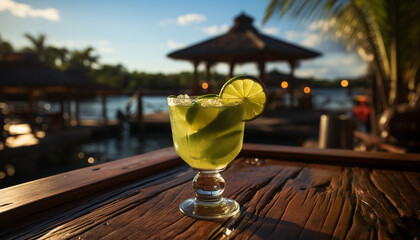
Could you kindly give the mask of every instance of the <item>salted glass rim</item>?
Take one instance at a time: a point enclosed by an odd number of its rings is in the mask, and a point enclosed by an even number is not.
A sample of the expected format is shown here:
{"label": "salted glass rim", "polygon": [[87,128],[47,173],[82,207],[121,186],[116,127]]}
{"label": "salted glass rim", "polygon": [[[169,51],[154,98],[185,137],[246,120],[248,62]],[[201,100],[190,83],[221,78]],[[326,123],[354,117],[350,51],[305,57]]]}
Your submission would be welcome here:
{"label": "salted glass rim", "polygon": [[[241,98],[233,97],[223,97],[223,99],[227,99],[238,100],[242,101],[242,100]],[[202,96],[204,95],[199,95],[195,96],[197,95],[189,96],[189,95],[187,96],[191,99],[195,99]],[[177,99],[177,97],[172,97],[168,96],[166,97],[167,99],[172,98]],[[205,99],[207,98],[202,98]]]}
{"label": "salted glass rim", "polygon": [[[243,100],[240,98],[227,98],[225,97],[220,99],[226,100],[229,102],[221,102],[222,104],[222,106],[228,106],[230,102],[230,104],[235,103],[235,105],[239,105],[243,104]],[[169,97],[169,96],[167,97],[168,105],[178,106],[182,106],[183,104],[182,99],[183,101],[183,98]],[[188,96],[189,98],[187,99],[195,100],[201,96]],[[176,103],[174,102],[171,103],[168,101],[172,99],[178,99],[175,101],[180,101]],[[212,107],[210,106],[202,106],[205,107]],[[201,100],[205,100],[207,98],[204,98]]]}

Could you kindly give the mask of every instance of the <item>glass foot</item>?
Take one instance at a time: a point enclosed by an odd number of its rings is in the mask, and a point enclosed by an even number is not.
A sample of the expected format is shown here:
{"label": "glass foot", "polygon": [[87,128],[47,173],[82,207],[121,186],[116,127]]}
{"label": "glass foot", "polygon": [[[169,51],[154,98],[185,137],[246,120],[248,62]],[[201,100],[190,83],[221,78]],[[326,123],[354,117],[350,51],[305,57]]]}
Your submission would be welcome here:
{"label": "glass foot", "polygon": [[239,211],[240,208],[238,203],[236,201],[226,198],[221,198],[221,200],[216,202],[207,202],[199,201],[193,198],[187,200],[180,204],[180,211],[186,215],[195,218],[205,220],[219,220],[229,218],[236,215]]}
{"label": "glass foot", "polygon": [[181,212],[188,216],[199,219],[208,220],[218,220],[231,217],[237,214],[240,208],[238,203],[236,201],[226,198],[221,197],[225,187],[225,182],[219,172],[223,171],[224,169],[205,170],[201,169],[195,169],[199,172],[195,177],[192,184],[195,191],[196,196],[181,203],[180,208]]}

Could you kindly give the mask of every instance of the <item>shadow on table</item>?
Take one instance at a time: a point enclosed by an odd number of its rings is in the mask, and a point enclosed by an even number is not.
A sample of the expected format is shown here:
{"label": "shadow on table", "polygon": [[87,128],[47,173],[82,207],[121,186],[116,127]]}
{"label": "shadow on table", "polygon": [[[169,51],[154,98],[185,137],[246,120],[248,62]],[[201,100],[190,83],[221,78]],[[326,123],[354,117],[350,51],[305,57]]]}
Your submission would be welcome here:
{"label": "shadow on table", "polygon": [[313,231],[303,227],[295,223],[287,221],[280,220],[270,217],[258,217],[248,212],[244,212],[246,213],[239,214],[236,218],[229,220],[229,223],[225,225],[224,235],[237,234],[244,235],[250,237],[255,235],[262,239],[330,239],[337,240],[338,238],[325,233]]}

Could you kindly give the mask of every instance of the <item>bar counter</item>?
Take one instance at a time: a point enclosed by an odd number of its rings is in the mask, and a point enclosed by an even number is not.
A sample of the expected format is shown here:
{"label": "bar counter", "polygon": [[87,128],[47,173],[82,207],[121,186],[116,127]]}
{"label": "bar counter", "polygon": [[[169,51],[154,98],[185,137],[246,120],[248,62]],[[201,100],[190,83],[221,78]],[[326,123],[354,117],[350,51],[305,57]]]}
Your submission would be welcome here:
{"label": "bar counter", "polygon": [[223,196],[234,199],[242,206],[237,216],[221,221],[206,221],[193,219],[179,213],[178,206],[182,201],[193,196],[192,180],[196,173],[183,162],[171,147],[152,152],[48,177],[0,190],[0,239],[213,239],[420,239],[420,158],[418,154],[366,153],[345,150],[319,149],[253,144],[244,144],[242,152],[222,174],[227,183]]}

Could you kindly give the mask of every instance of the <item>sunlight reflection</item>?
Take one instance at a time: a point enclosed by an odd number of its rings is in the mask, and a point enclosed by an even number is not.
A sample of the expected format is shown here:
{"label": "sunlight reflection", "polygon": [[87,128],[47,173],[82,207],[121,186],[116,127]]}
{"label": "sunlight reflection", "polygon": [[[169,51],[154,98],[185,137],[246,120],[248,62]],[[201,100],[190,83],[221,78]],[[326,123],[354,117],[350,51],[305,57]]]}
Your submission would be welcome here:
{"label": "sunlight reflection", "polygon": [[6,174],[9,176],[13,176],[15,174],[15,170],[14,166],[13,166],[9,164],[5,166]]}
{"label": "sunlight reflection", "polygon": [[35,145],[35,144],[39,143],[39,140],[34,136],[35,135],[31,133],[29,134],[25,134],[17,136],[12,137],[8,137],[5,142],[7,147],[12,148],[20,147],[25,146]]}
{"label": "sunlight reflection", "polygon": [[51,109],[51,105],[47,103],[48,104],[44,104],[44,109],[46,110],[50,110]]}
{"label": "sunlight reflection", "polygon": [[[4,129],[9,131],[9,133],[13,135],[22,134],[26,134],[31,132],[31,128],[29,124],[16,124],[12,125],[6,125],[5,124]],[[8,129],[5,128],[7,127]]]}
{"label": "sunlight reflection", "polygon": [[83,152],[79,152],[77,156],[78,156],[79,159],[83,159],[85,155]]}
{"label": "sunlight reflection", "polygon": [[92,157],[89,157],[88,159],[88,163],[93,164],[95,161],[96,160]]}
{"label": "sunlight reflection", "polygon": [[348,80],[342,80],[341,82],[341,86],[345,88],[345,86],[346,88],[349,84]]}
{"label": "sunlight reflection", "polygon": [[45,137],[46,135],[47,134],[43,131],[36,131],[35,135],[36,135],[37,138],[41,138],[40,139]]}

